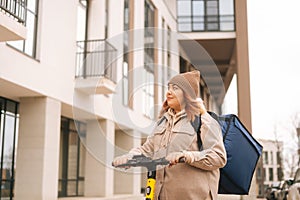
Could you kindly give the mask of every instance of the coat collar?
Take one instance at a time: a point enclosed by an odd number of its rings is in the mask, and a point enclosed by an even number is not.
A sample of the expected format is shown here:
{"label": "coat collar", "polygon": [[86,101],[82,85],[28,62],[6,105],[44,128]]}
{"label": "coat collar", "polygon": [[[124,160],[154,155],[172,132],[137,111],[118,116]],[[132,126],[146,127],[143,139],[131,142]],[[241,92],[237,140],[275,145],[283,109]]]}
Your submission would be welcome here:
{"label": "coat collar", "polygon": [[164,115],[169,122],[172,121],[173,121],[174,124],[179,120],[182,118],[187,116],[186,111],[184,109],[177,113],[175,113],[173,109],[169,108],[167,112]]}

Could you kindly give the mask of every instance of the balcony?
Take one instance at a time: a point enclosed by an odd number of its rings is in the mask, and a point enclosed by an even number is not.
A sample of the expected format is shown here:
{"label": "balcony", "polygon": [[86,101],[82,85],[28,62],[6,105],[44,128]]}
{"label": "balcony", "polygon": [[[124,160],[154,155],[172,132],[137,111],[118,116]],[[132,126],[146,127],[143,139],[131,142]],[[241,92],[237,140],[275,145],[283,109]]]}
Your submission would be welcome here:
{"label": "balcony", "polygon": [[105,40],[88,40],[86,41],[77,41],[76,67],[76,89],[90,95],[95,94],[110,94],[115,91],[116,81],[116,69],[117,65],[116,61],[117,53],[117,49]]}
{"label": "balcony", "polygon": [[211,15],[207,16],[201,15],[194,15],[192,16],[178,16],[178,31],[183,32],[211,32],[215,31],[217,32],[230,31],[234,31],[235,29],[235,24],[234,15]]}
{"label": "balcony", "polygon": [[178,31],[181,32],[224,32],[235,31],[235,9],[234,11],[235,4],[235,0],[177,0],[177,11]]}
{"label": "balcony", "polygon": [[26,15],[27,0],[0,0],[0,42],[7,41],[19,40],[23,40],[26,39],[26,29],[25,25]]}

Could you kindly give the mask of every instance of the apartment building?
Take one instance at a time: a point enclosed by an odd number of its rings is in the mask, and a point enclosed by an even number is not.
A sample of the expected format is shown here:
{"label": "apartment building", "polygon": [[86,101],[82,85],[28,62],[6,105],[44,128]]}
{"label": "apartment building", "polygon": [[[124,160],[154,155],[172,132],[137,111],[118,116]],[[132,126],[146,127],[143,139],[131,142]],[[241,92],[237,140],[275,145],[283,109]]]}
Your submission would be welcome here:
{"label": "apartment building", "polygon": [[167,80],[176,73],[188,71],[196,68],[201,70],[201,95],[210,110],[220,113],[222,102],[234,74],[237,76],[238,112],[240,118],[251,132],[251,124],[247,30],[247,20],[246,1],[222,0],[77,0],[70,1],[49,0],[0,0],[0,109],[1,182],[0,199],[28,200],[65,199],[87,199],[92,197],[102,199],[142,199],[145,182],[145,172],[140,169],[131,169],[127,173],[110,167],[113,158],[142,143],[151,132],[151,128],[161,104],[165,96]]}
{"label": "apartment building", "polygon": [[259,139],[259,141],[263,146],[264,147],[262,155],[258,163],[256,171],[257,193],[258,197],[264,197],[266,189],[272,185],[272,183],[275,183],[283,180],[283,159],[282,155],[283,147],[283,142],[281,141],[267,140],[263,139]]}

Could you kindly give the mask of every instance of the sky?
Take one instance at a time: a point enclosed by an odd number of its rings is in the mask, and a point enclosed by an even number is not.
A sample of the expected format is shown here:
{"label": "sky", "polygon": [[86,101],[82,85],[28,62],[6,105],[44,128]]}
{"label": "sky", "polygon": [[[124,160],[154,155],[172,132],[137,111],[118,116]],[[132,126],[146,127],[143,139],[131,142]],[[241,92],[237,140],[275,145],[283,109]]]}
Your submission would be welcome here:
{"label": "sky", "polygon": [[269,139],[274,139],[274,132],[275,126],[280,139],[284,139],[287,134],[293,116],[300,112],[300,88],[299,84],[300,74],[300,65],[299,61],[300,53],[300,0],[287,0],[283,1],[275,0],[248,0],[248,34],[250,74],[251,99],[252,113],[252,132],[255,137]]}
{"label": "sky", "polygon": [[287,165],[292,162],[293,155],[297,155],[297,150],[298,146],[294,123],[296,120],[294,118],[298,115],[300,120],[300,65],[299,61],[300,55],[300,0],[287,0],[283,1],[275,0],[248,0],[248,34],[249,56],[250,84],[251,90],[252,132],[255,139],[269,139],[273,140],[277,139],[283,142],[283,156],[288,159]]}

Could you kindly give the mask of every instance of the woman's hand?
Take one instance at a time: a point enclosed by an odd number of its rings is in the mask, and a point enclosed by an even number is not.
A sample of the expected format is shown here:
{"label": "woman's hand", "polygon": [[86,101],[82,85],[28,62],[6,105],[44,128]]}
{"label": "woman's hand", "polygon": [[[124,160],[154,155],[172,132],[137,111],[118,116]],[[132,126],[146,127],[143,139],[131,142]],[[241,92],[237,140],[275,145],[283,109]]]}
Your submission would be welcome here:
{"label": "woman's hand", "polygon": [[[117,167],[119,165],[126,164],[128,161],[129,160],[133,158],[133,154],[128,153],[126,154],[125,154],[121,156],[116,157],[113,161],[112,163],[112,167],[113,166]],[[127,169],[130,167],[122,167]]]}
{"label": "woman's hand", "polygon": [[192,152],[188,151],[183,151],[181,152],[174,152],[169,154],[166,158],[166,160],[170,161],[170,166],[176,165],[177,163],[181,162],[181,161],[183,158],[184,162],[189,164],[193,162],[194,162],[194,156]]}

